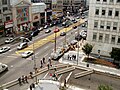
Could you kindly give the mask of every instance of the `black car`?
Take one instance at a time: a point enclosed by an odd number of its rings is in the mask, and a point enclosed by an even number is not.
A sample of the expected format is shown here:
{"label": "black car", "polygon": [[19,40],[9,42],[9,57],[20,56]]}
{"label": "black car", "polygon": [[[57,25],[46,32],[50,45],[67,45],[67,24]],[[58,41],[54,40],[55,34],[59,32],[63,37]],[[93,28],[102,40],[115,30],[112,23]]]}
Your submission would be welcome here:
{"label": "black car", "polygon": [[37,28],[36,30],[31,33],[32,38],[33,37],[38,35],[39,31]]}
{"label": "black car", "polygon": [[73,29],[76,29],[77,27],[78,26],[73,26]]}
{"label": "black car", "polygon": [[77,35],[76,37],[75,35],[75,40],[79,41],[83,38],[82,37],[81,35]]}

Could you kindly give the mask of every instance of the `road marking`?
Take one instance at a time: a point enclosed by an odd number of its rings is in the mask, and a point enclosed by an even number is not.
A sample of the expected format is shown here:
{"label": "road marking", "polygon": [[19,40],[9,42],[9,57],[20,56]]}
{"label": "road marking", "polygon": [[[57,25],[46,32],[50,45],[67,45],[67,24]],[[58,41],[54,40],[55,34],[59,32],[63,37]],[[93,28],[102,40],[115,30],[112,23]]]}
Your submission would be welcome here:
{"label": "road marking", "polygon": [[58,79],[59,82],[62,76],[62,73]]}
{"label": "road marking", "polygon": [[43,78],[44,80],[46,78],[49,72],[47,72]]}
{"label": "road marking", "polygon": [[[34,50],[49,42],[53,39],[54,39],[54,34],[52,34],[48,36],[43,39],[39,40],[35,42],[34,43],[35,47],[34,45]],[[61,29],[60,31],[56,33],[57,38],[59,35],[60,37],[60,33],[64,31],[68,32],[69,31],[71,30],[74,25],[78,25],[77,26],[81,23],[83,23],[83,20],[80,20],[79,22],[72,25],[70,27]],[[16,55],[17,53],[18,55],[22,52],[29,50],[33,50],[33,44],[32,44],[26,48],[22,50],[16,51]]]}
{"label": "road marking", "polygon": [[72,74],[72,72],[70,72],[66,79],[66,83]]}

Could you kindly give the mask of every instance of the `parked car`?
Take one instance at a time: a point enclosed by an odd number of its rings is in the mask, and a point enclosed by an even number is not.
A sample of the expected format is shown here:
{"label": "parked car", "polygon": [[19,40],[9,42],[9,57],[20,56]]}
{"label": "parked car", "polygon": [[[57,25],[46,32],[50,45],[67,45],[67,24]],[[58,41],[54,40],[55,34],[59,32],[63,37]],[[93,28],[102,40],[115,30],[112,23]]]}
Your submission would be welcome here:
{"label": "parked car", "polygon": [[22,53],[22,58],[26,58],[32,55],[33,55],[33,51],[24,51],[26,52]]}
{"label": "parked car", "polygon": [[36,30],[31,33],[32,38],[33,37],[38,35],[39,31],[37,28]]}
{"label": "parked car", "polygon": [[66,32],[62,32],[61,31],[60,36],[65,36],[66,34]]}
{"label": "parked car", "polygon": [[44,29],[47,29],[48,27],[48,25],[46,25],[45,24]]}
{"label": "parked car", "polygon": [[24,43],[20,43],[17,47],[18,50],[24,49],[24,48],[28,47],[28,46],[27,42],[22,42]]}
{"label": "parked car", "polygon": [[5,41],[6,44],[11,43],[14,41],[14,38],[7,38]]}
{"label": "parked car", "polygon": [[52,30],[48,29],[44,32],[46,33],[50,33],[51,31]]}
{"label": "parked car", "polygon": [[0,63],[0,73],[1,73],[8,70],[8,66],[6,64]]}
{"label": "parked car", "polygon": [[40,31],[41,31],[45,28],[41,27],[37,29],[39,30]]}
{"label": "parked car", "polygon": [[66,28],[70,26],[67,24],[63,27]]}
{"label": "parked car", "polygon": [[3,47],[1,48],[0,49],[0,53],[2,53],[6,52],[10,50],[10,47]]}

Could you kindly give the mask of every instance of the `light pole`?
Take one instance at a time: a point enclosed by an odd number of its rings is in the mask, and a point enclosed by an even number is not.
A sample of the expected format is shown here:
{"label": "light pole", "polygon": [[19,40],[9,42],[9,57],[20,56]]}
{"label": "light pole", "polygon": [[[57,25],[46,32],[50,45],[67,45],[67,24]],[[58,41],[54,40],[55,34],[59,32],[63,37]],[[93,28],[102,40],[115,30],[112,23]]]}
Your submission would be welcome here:
{"label": "light pole", "polygon": [[56,26],[54,31],[55,35],[54,33],[55,37],[55,43],[54,50],[56,54],[56,33],[60,31],[59,30]]}
{"label": "light pole", "polygon": [[[78,44],[77,47],[78,45],[77,56],[77,64],[78,66],[79,54],[79,39],[77,43]],[[78,30],[77,29],[78,33],[78,37],[79,35],[79,28],[77,28]]]}

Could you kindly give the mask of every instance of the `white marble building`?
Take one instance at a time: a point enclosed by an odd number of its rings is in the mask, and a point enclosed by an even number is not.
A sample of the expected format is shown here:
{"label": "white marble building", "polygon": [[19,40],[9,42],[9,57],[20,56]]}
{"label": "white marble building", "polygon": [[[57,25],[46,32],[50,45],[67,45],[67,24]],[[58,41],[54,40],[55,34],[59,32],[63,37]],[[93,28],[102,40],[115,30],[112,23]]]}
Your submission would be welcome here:
{"label": "white marble building", "polygon": [[88,29],[87,36],[88,34],[87,39],[88,43],[90,43],[94,46],[92,54],[93,53],[98,54],[99,52],[99,50],[101,55],[110,56],[109,54],[112,50],[113,47],[118,48],[120,48],[120,0],[90,0],[89,8]]}

